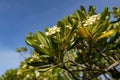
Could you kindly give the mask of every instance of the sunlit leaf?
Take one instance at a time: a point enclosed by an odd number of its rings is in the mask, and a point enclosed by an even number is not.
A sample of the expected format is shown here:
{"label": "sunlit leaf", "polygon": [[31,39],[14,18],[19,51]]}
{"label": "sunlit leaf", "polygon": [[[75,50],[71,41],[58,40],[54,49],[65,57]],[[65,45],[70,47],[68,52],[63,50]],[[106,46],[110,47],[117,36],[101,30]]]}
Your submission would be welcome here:
{"label": "sunlit leaf", "polygon": [[45,36],[42,32],[38,31],[36,34],[38,38],[38,39],[40,42],[42,44],[46,47],[48,48],[48,44],[47,40]]}
{"label": "sunlit leaf", "polygon": [[117,31],[113,29],[114,30],[111,30],[107,32],[106,32],[97,38],[98,39],[100,39],[108,37],[112,35]]}

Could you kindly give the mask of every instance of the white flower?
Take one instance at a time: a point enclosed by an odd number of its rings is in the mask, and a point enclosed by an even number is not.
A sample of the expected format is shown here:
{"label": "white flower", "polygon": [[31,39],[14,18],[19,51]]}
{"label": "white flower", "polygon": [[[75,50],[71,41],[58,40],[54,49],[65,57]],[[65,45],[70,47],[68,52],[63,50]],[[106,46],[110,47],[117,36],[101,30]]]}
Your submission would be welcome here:
{"label": "white flower", "polygon": [[89,17],[88,18],[83,25],[83,26],[87,26],[92,25],[97,21],[100,19],[100,14],[96,15],[93,15]]}
{"label": "white flower", "polygon": [[25,64],[21,67],[24,68],[28,67],[27,66],[27,64]]}
{"label": "white flower", "polygon": [[42,44],[38,46],[41,48],[43,48],[46,47]]}
{"label": "white flower", "polygon": [[109,19],[109,16],[106,16],[105,19]]}
{"label": "white flower", "polygon": [[119,23],[115,23],[114,26],[119,26]]}
{"label": "white flower", "polygon": [[28,74],[27,73],[26,78],[29,78],[31,76]]}
{"label": "white flower", "polygon": [[83,24],[83,26],[87,26],[89,24],[84,23],[86,24]]}
{"label": "white flower", "polygon": [[22,70],[20,68],[17,72],[17,75],[21,75],[22,74]]}
{"label": "white flower", "polygon": [[52,27],[54,28],[48,28],[48,32],[46,32],[44,33],[48,36],[58,33],[56,32],[60,32],[60,27],[54,26]]}
{"label": "white flower", "polygon": [[119,12],[120,11],[119,7],[116,11],[117,12]]}
{"label": "white flower", "polygon": [[33,62],[35,60],[32,58],[31,57],[30,62]]}
{"label": "white flower", "polygon": [[69,25],[66,25],[67,28],[71,29],[73,28]]}
{"label": "white flower", "polygon": [[33,54],[30,60],[31,62],[35,60],[39,60],[39,55],[35,54]]}
{"label": "white flower", "polygon": [[22,73],[19,71],[18,70],[17,75],[20,75]]}
{"label": "white flower", "polygon": [[36,77],[39,77],[40,74],[36,69],[35,72]]}
{"label": "white flower", "polygon": [[45,32],[46,35],[51,35],[50,32]]}

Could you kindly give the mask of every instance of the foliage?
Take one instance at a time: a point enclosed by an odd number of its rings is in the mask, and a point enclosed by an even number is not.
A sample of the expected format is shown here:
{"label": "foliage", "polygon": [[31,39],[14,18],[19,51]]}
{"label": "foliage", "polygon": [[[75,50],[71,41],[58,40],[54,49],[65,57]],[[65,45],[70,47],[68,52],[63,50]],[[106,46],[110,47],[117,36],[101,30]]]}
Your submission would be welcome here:
{"label": "foliage", "polygon": [[18,79],[19,80],[18,77],[13,77],[16,76],[17,70],[18,69],[10,69],[9,71],[8,69],[4,75],[0,77],[0,80],[14,80]]}
{"label": "foliage", "polygon": [[59,77],[60,80],[64,80],[63,76],[62,78],[61,76],[62,76],[59,72],[61,69],[58,68],[54,69],[55,71],[54,73],[53,69],[50,70],[46,72],[45,73],[43,69],[43,71],[39,71],[39,68],[37,67],[33,67],[27,64],[26,62],[29,61],[36,60],[36,62],[38,58],[39,59],[35,54],[35,52],[33,55],[24,61],[22,61],[20,67],[16,69],[10,69],[5,72],[5,74],[3,74],[0,78],[0,80],[58,80]]}
{"label": "foliage", "polygon": [[[112,13],[116,18],[120,17],[119,15],[120,9],[114,7],[112,12],[108,10],[108,7],[105,7],[103,11],[101,13],[97,14],[95,11],[95,7],[91,6],[89,8],[88,12],[87,12],[82,5],[75,13],[69,16],[68,16],[57,22],[57,23],[58,24],[51,28],[46,28],[46,32],[42,32],[38,31],[36,34],[30,33],[26,38],[26,43],[34,48],[34,50],[40,57],[39,61],[36,61],[28,62],[30,66],[31,65],[35,67],[39,67],[41,69],[46,69],[46,68],[50,69],[54,67],[55,68],[60,68],[65,71],[67,71],[69,75],[68,75],[71,79],[80,80],[78,79],[87,80],[94,79],[98,78],[101,74],[109,74],[113,76],[114,75],[113,71],[115,71],[117,66],[119,65],[120,51],[119,47],[120,41],[120,36],[119,38],[120,32],[120,23],[118,18],[116,22],[110,22],[110,18]],[[120,73],[118,71],[117,69],[117,73]]]}
{"label": "foliage", "polygon": [[[47,80],[95,80],[99,80],[101,75],[105,76],[105,78],[110,78],[106,76],[107,75],[111,76],[111,78],[120,78],[119,73],[120,75],[120,72],[118,68],[120,63],[120,34],[120,14],[119,16],[120,9],[116,7],[113,8],[113,11],[109,11],[108,7],[105,7],[101,13],[97,14],[97,12],[95,12],[95,8],[94,6],[90,6],[88,11],[86,11],[84,7],[80,5],[80,9],[79,9],[69,16],[66,17],[61,20],[58,21],[56,25],[50,28],[46,28],[44,32],[39,31],[34,34],[35,33],[29,33],[25,40],[28,45],[32,47],[33,47],[33,56],[24,62],[28,63],[26,64],[30,66],[31,66],[39,72],[41,73],[45,72],[45,75],[40,75],[39,77],[43,76],[42,77],[41,79],[45,79],[47,75]],[[112,14],[116,19],[116,21],[110,21],[111,17]],[[34,73],[35,72],[30,72],[30,74]],[[24,69],[27,70],[27,68]],[[27,74],[29,73],[28,71]]]}

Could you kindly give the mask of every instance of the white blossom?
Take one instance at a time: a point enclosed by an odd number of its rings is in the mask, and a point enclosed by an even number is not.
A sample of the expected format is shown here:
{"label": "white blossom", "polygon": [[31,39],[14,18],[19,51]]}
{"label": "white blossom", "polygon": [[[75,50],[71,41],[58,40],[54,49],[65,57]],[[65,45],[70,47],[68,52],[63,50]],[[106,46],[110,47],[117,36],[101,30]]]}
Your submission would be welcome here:
{"label": "white blossom", "polygon": [[69,25],[66,25],[67,28],[71,29],[73,28]]}
{"label": "white blossom", "polygon": [[35,59],[31,58],[30,61],[33,62],[34,60]]}
{"label": "white blossom", "polygon": [[41,48],[43,48],[46,47],[42,44],[38,46]]}
{"label": "white blossom", "polygon": [[109,16],[106,16],[105,19],[109,19]]}
{"label": "white blossom", "polygon": [[26,78],[29,78],[31,76],[28,74],[27,73]]}
{"label": "white blossom", "polygon": [[22,70],[20,68],[17,72],[17,75],[21,75],[22,74]]}
{"label": "white blossom", "polygon": [[37,54],[33,54],[30,59],[31,62],[37,60],[39,60],[39,56]]}
{"label": "white blossom", "polygon": [[33,54],[32,57],[33,58],[39,58],[37,54]]}
{"label": "white blossom", "polygon": [[36,77],[39,77],[40,74],[36,69],[35,72]]}
{"label": "white blossom", "polygon": [[119,7],[116,11],[117,12],[119,12],[120,11]]}
{"label": "white blossom", "polygon": [[92,25],[97,21],[100,19],[100,14],[96,15],[93,15],[89,17],[88,18],[83,25],[83,26],[87,26]]}
{"label": "white blossom", "polygon": [[27,64],[25,64],[21,67],[24,68],[28,67],[27,66]]}
{"label": "white blossom", "polygon": [[44,33],[48,36],[58,33],[56,32],[60,32],[60,27],[54,26],[52,27],[54,28],[48,28],[48,32],[46,32]]}

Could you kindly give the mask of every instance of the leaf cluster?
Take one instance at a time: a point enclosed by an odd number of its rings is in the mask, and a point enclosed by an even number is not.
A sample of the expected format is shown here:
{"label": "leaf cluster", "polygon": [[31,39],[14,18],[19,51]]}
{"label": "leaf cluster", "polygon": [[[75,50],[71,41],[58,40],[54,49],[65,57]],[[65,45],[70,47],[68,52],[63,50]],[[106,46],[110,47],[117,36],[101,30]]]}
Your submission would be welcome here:
{"label": "leaf cluster", "polygon": [[[32,54],[36,54],[39,58],[30,60],[27,61],[27,64],[38,68],[39,71],[47,71],[51,70],[55,72],[58,70],[54,70],[55,68],[59,70],[58,72],[60,75],[61,71],[63,73],[61,77],[65,79],[65,80],[70,79],[81,80],[79,79],[86,80],[96,79],[98,80],[100,75],[104,74],[108,74],[115,78],[114,75],[113,71],[115,71],[115,74],[120,73],[116,68],[120,63],[120,45],[120,28],[119,13],[119,9],[117,8],[113,8],[113,12],[109,11],[108,7],[105,7],[98,15],[95,11],[96,8],[94,6],[90,6],[88,11],[86,11],[84,7],[80,5],[80,9],[77,10],[72,14],[68,16],[63,18],[63,19],[58,21],[54,28],[46,28],[46,31],[44,32],[39,31],[34,34],[33,33],[29,33],[25,40],[28,45],[34,48],[33,52],[35,52]],[[114,22],[110,22],[110,18],[112,14],[114,14],[115,18],[119,18]]]}

